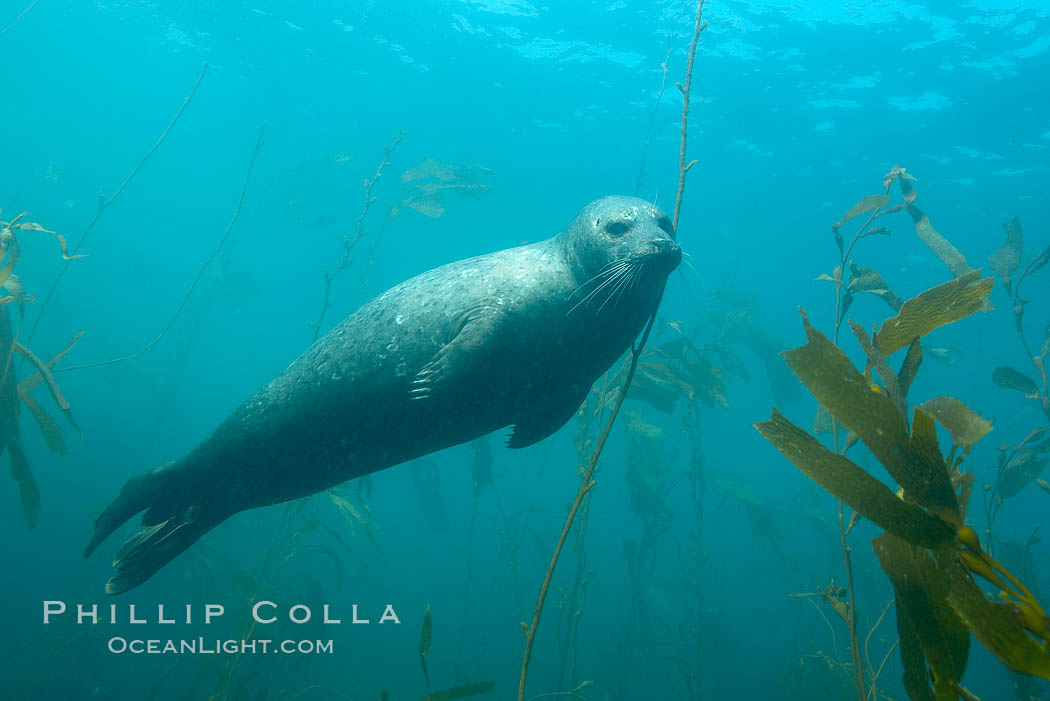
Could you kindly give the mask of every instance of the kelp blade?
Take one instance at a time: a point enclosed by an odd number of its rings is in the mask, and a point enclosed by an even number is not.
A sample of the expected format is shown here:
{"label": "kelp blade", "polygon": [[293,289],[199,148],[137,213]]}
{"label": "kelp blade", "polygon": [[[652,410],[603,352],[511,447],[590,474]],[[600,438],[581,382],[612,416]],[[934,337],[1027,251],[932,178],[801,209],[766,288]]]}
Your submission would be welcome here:
{"label": "kelp blade", "polygon": [[917,409],[927,414],[949,431],[955,444],[968,448],[989,433],[993,427],[991,423],[966,406],[958,400],[947,396],[941,396],[929,400],[920,405]]}
{"label": "kelp blade", "polygon": [[1046,640],[1042,646],[1026,631],[1020,611],[1012,604],[989,601],[967,570],[954,556],[941,563],[947,568],[951,583],[948,599],[953,608],[983,645],[996,655],[1006,666],[1017,672],[1050,680],[1050,651],[1046,646]]}
{"label": "kelp blade", "polygon": [[803,320],[808,342],[803,346],[784,353],[785,359],[806,386],[834,417],[852,430],[904,489],[908,497],[952,523],[959,522],[959,509],[946,468],[938,452],[936,460],[924,459],[930,456],[929,451],[920,451],[921,445],[914,443],[909,435],[907,422],[895,403],[886,393],[874,387],[853,365],[849,358],[825,336],[810,325],[804,315]]}
{"label": "kelp blade", "polygon": [[760,433],[800,470],[823,487],[877,525],[913,544],[934,548],[945,546],[955,540],[955,529],[944,520],[900,499],[885,485],[848,459],[829,450],[816,439],[774,410],[772,419],[755,424]]}
{"label": "kelp blade", "polygon": [[969,316],[984,307],[984,301],[993,288],[994,278],[980,278],[980,271],[973,271],[958,277],[954,280],[928,290],[905,302],[896,316],[884,322],[876,335],[877,346],[886,357],[909,345],[915,337],[923,336],[940,327]]}
{"label": "kelp blade", "polygon": [[[951,683],[960,681],[967,665],[970,641],[969,632],[964,623],[954,612],[947,600],[949,581],[928,550],[914,547],[888,532],[873,540],[873,546],[882,568],[890,578],[895,591],[898,621],[906,620],[905,632],[913,632],[918,643],[922,656],[929,664],[933,679],[933,696],[919,693],[919,698],[956,701],[957,697]],[[917,680],[926,683],[926,675],[907,667],[914,663],[914,651],[909,651],[910,660],[904,656],[904,640],[902,635],[902,661],[906,666],[906,678],[911,677],[910,695]]]}

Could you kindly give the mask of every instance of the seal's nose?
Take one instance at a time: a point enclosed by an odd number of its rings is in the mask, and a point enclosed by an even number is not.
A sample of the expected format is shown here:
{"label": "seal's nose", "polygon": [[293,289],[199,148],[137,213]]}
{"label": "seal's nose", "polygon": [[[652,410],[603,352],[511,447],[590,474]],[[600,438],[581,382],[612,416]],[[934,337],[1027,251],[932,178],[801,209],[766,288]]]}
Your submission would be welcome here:
{"label": "seal's nose", "polygon": [[678,266],[682,258],[682,249],[678,244],[669,238],[665,237],[660,237],[650,242],[650,250],[653,256],[658,258],[662,261],[666,261],[672,269]]}

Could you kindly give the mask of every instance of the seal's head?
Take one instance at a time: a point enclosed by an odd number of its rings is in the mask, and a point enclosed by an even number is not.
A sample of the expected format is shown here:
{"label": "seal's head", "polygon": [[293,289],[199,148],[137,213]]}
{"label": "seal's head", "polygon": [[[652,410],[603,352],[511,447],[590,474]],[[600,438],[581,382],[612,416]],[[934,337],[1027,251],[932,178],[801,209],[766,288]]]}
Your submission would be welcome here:
{"label": "seal's head", "polygon": [[621,294],[618,288],[628,285],[633,289],[662,287],[667,277],[680,263],[683,254],[675,239],[675,231],[667,214],[653,204],[639,198],[624,196],[610,196],[593,201],[584,208],[561,236],[568,260],[583,296],[603,302],[608,295],[602,293]]}

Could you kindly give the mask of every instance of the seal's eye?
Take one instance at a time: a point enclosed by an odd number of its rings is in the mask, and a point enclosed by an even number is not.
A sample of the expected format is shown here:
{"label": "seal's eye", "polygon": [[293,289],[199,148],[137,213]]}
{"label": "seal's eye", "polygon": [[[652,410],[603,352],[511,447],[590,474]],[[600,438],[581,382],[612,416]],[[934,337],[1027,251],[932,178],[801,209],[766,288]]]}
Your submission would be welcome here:
{"label": "seal's eye", "polygon": [[674,234],[672,223],[670,219],[665,215],[660,217],[658,221],[658,225],[662,230],[670,235]]}
{"label": "seal's eye", "polygon": [[628,228],[627,224],[621,221],[613,221],[606,224],[604,228],[607,234],[613,237],[618,237],[622,236],[627,232]]}

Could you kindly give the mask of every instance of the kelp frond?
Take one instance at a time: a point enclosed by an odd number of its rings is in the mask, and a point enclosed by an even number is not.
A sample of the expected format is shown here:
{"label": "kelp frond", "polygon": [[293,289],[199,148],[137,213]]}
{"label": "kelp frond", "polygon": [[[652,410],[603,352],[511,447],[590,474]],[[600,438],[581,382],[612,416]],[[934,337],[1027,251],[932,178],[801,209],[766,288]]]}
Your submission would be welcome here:
{"label": "kelp frond", "polygon": [[[919,363],[906,360],[900,374],[892,375],[884,356],[908,346],[908,357],[918,357],[919,338],[930,331],[981,310],[991,287],[991,280],[971,271],[903,303],[897,316],[886,321],[870,340],[859,326],[855,330],[870,362],[863,374],[836,345],[802,318],[808,343],[784,354],[789,365],[835,420],[846,426],[878,459],[901,488],[897,493],[840,453],[833,452],[774,409],[772,419],[755,424],[762,435],[803,472],[886,532],[874,541],[875,550],[894,587],[905,685],[912,700],[967,698],[960,683],[968,658],[970,632],[1012,670],[1050,680],[1050,618],[1029,590],[982,547],[974,530],[963,523],[972,476],[958,469],[970,447],[991,430],[991,424],[957,400],[940,396],[916,407],[910,429],[900,407]],[[941,453],[934,424],[939,423],[950,433],[954,446],[947,461]],[[999,602],[987,600],[972,575],[978,575],[999,589]],[[875,386],[869,372],[875,366],[886,387]]]}

